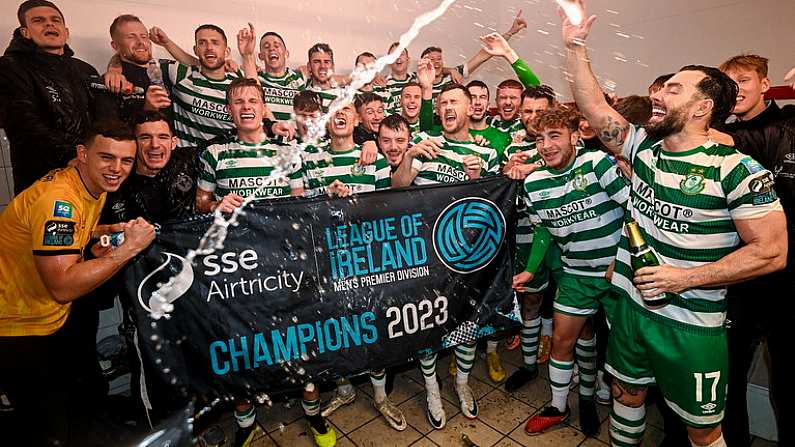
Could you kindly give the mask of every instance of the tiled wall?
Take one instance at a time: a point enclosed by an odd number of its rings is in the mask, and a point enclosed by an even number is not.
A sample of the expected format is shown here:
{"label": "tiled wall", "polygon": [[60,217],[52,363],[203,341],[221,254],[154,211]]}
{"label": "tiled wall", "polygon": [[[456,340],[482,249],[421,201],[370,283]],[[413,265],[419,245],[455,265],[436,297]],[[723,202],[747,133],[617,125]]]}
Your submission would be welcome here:
{"label": "tiled wall", "polygon": [[11,168],[10,152],[8,140],[3,129],[0,129],[0,211],[1,213],[11,199],[13,194],[13,182]]}

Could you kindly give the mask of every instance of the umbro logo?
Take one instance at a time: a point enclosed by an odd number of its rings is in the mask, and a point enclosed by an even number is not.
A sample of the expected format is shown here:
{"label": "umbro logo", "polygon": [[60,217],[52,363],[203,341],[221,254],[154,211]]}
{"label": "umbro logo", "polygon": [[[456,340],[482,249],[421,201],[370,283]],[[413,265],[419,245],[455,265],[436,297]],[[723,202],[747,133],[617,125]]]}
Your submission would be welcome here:
{"label": "umbro logo", "polygon": [[704,410],[705,413],[710,413],[714,412],[714,411],[717,406],[717,404],[716,404],[712,402],[699,406]]}

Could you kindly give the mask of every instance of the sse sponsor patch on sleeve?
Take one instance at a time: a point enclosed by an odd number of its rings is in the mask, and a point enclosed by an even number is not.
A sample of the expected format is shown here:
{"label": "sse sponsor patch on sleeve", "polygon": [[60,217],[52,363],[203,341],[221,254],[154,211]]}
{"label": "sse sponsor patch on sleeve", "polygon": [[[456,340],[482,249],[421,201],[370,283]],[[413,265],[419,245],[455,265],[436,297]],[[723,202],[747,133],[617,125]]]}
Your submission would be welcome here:
{"label": "sse sponsor patch on sleeve", "polygon": [[67,247],[74,245],[75,226],[75,222],[55,221],[47,221],[44,226],[43,240],[42,245],[45,246]]}
{"label": "sse sponsor patch on sleeve", "polygon": [[777,197],[774,188],[774,180],[772,174],[766,171],[752,179],[749,184],[749,188],[753,195],[753,205],[763,205],[771,203],[775,201]]}
{"label": "sse sponsor patch on sleeve", "polygon": [[54,217],[71,218],[73,217],[73,206],[69,201],[56,200],[54,204],[53,215]]}

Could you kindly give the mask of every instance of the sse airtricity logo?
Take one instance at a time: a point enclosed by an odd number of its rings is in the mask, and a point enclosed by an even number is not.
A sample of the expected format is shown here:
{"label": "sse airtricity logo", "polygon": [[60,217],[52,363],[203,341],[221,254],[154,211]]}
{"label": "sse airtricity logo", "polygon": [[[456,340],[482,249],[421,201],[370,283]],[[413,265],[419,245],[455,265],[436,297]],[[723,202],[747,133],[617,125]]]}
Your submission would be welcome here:
{"label": "sse airtricity logo", "polygon": [[164,305],[169,305],[188,292],[194,281],[194,273],[190,262],[184,257],[164,251],[165,258],[162,263],[142,280],[137,289],[138,301],[142,308],[158,319],[168,313],[163,311]]}
{"label": "sse airtricity logo", "polygon": [[506,231],[506,222],[503,213],[493,202],[480,198],[471,197],[458,200],[447,207],[439,216],[434,226],[433,237],[434,247],[437,255],[449,269],[459,273],[472,273],[485,267],[494,259],[504,239]]}

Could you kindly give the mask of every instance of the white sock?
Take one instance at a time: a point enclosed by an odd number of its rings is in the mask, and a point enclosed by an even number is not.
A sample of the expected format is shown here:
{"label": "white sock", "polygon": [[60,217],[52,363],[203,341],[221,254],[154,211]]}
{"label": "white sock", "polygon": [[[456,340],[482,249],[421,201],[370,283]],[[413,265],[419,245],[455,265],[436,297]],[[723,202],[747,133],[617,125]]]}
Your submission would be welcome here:
{"label": "white sock", "polygon": [[612,445],[640,445],[642,440],[645,429],[645,404],[638,407],[629,407],[614,399],[610,414],[610,436]]}
{"label": "white sock", "polygon": [[384,401],[387,397],[386,392],[386,374],[384,370],[375,372],[371,372],[370,377],[373,388],[374,394],[374,398],[375,402],[379,403]]}
{"label": "white sock", "polygon": [[541,335],[544,336],[551,336],[553,332],[553,320],[552,318],[546,319],[548,318],[542,318],[542,328]]}
{"label": "white sock", "polygon": [[421,357],[419,358],[420,368],[424,378],[426,386],[432,383],[438,385],[436,378],[436,364],[437,356],[435,353],[430,355]]}
{"label": "white sock", "polygon": [[561,361],[550,357],[549,364],[549,378],[552,395],[552,400],[551,405],[563,412],[567,409],[567,400],[570,387],[569,386],[573,375],[574,361]]}
{"label": "white sock", "polygon": [[354,392],[353,385],[346,381],[346,383],[342,384],[338,384],[337,389],[337,393],[343,395],[348,395]]}
{"label": "white sock", "polygon": [[494,340],[488,340],[487,343],[487,347],[486,352],[488,353],[497,352],[498,345],[498,341]]}
{"label": "white sock", "polygon": [[253,405],[245,410],[239,411],[235,410],[234,414],[237,424],[240,428],[246,428],[250,427],[255,424],[256,418],[256,412]]}
{"label": "white sock", "polygon": [[524,320],[520,338],[523,360],[523,366],[527,369],[533,369],[537,367],[537,357],[539,345],[539,336],[541,329],[541,317],[537,317],[531,320]]}

